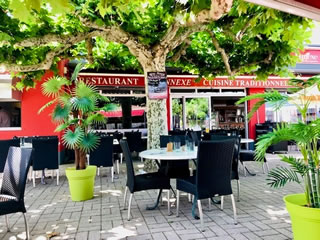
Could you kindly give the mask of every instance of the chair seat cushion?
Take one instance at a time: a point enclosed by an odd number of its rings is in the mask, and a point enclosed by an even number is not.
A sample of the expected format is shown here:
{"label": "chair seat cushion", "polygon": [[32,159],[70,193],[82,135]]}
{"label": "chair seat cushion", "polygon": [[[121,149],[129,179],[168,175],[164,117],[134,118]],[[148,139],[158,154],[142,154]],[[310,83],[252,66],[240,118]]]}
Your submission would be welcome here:
{"label": "chair seat cushion", "polygon": [[153,172],[155,173],[150,173],[138,175],[135,176],[135,187],[134,191],[139,191],[153,189],[170,189],[170,179],[162,174],[157,172]]}
{"label": "chair seat cushion", "polygon": [[240,161],[254,161],[254,156],[255,152],[252,150],[240,150]]}
{"label": "chair seat cushion", "polygon": [[23,202],[19,202],[18,199],[12,196],[3,194],[0,194],[0,215],[4,215],[17,212],[26,212],[26,210]]}
{"label": "chair seat cushion", "polygon": [[196,195],[196,180],[195,176],[191,176],[186,178],[181,179],[177,179],[177,183],[176,186],[177,190],[178,190],[193,194],[194,195]]}

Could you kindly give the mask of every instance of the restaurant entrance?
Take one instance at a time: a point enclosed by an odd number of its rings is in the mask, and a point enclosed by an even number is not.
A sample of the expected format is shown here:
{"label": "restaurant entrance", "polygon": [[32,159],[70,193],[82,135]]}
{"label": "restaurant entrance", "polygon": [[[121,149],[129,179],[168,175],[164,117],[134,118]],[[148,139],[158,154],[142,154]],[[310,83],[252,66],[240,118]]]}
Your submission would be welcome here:
{"label": "restaurant entrance", "polygon": [[235,105],[235,102],[247,94],[246,93],[245,89],[209,89],[207,88],[203,89],[199,88],[191,89],[176,89],[172,88],[170,91],[170,111],[171,121],[170,123],[171,129],[184,129],[201,130],[222,129],[230,130],[235,129],[239,130],[243,136],[247,136],[246,108],[246,104]]}

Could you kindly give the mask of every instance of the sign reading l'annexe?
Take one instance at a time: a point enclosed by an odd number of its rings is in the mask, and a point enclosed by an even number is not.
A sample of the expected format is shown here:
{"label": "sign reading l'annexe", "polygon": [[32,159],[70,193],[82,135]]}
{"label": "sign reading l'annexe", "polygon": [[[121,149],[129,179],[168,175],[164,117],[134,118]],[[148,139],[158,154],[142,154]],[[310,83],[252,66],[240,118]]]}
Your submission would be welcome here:
{"label": "sign reading l'annexe", "polygon": [[[270,78],[265,81],[260,81],[254,80],[254,77],[250,77],[246,76],[242,77],[238,77],[234,80],[231,80],[226,77],[218,77],[213,80],[203,79],[198,82],[195,81],[197,77],[195,76],[180,76],[169,75],[167,78],[167,82],[169,87],[206,87],[219,88],[223,87],[232,88],[286,88],[290,87],[288,84],[288,79],[278,78]],[[82,73],[80,73],[78,77],[79,80],[85,81],[97,86],[119,86],[144,87],[145,85],[144,75],[110,74]]]}

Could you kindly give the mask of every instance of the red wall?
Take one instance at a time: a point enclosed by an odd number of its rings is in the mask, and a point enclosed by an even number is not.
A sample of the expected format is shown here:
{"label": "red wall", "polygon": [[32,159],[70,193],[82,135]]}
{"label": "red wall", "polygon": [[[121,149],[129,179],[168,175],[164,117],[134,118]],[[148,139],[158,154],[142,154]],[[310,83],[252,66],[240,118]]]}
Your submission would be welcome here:
{"label": "red wall", "polygon": [[29,89],[23,91],[21,103],[21,130],[11,131],[0,131],[0,139],[9,139],[15,136],[36,136],[55,135],[59,136],[59,133],[55,133],[54,130],[56,126],[52,123],[49,115],[53,107],[49,107],[39,114],[38,115],[38,111],[43,105],[47,103],[50,99],[42,95],[41,88],[41,84],[47,79],[53,76],[53,73],[48,71],[43,75],[41,82],[36,83],[36,88]]}
{"label": "red wall", "polygon": [[[264,123],[265,121],[265,104],[258,109],[258,110],[253,116],[249,122],[248,121],[248,126],[249,138],[255,139],[256,138],[255,129],[255,124],[258,123]],[[247,93],[248,95],[252,95],[258,93],[264,93],[265,91],[265,89],[257,88],[249,88]],[[252,100],[248,101],[248,112],[251,110],[254,105],[258,100]]]}

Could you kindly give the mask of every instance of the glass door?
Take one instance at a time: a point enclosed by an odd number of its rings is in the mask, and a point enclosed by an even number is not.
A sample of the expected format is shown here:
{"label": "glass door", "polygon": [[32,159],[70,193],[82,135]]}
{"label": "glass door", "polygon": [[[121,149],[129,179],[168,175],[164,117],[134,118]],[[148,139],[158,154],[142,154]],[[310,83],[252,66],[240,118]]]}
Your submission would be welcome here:
{"label": "glass door", "polygon": [[208,97],[187,97],[185,100],[185,129],[200,130],[204,129],[209,130],[210,128],[210,108],[209,110],[210,102],[209,104],[210,98]]}
{"label": "glass door", "polygon": [[183,101],[182,97],[173,97],[171,100],[171,128],[174,129],[184,129],[183,124]]}

